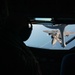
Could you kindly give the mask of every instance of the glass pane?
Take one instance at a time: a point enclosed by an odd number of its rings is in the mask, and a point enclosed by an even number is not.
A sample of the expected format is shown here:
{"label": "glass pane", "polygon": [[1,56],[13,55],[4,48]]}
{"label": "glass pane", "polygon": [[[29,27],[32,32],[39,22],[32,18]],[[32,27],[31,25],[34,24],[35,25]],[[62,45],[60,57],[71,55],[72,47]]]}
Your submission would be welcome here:
{"label": "glass pane", "polygon": [[[60,33],[59,27],[56,28],[56,29],[49,27],[47,27],[42,24],[33,24],[33,28],[30,38],[25,42],[24,42],[27,46],[41,48],[55,50],[59,49],[57,50],[63,50],[61,49],[66,50],[68,50],[74,47],[75,47],[75,28],[75,24],[68,24],[65,28],[64,32],[65,36],[64,34],[65,43],[67,43],[66,47],[62,47],[60,43],[60,42],[61,41],[63,40],[61,38],[61,33],[58,38],[58,39],[54,39],[56,38],[52,37],[53,34],[54,36],[58,34],[58,30]],[[53,43],[55,43],[53,46],[52,42],[55,40],[55,42]],[[44,32],[46,31],[49,31],[49,33]],[[59,42],[58,40],[59,40],[61,40]],[[50,26],[52,25],[51,23]],[[72,39],[73,37],[74,39]],[[52,34],[49,34],[50,33]]]}

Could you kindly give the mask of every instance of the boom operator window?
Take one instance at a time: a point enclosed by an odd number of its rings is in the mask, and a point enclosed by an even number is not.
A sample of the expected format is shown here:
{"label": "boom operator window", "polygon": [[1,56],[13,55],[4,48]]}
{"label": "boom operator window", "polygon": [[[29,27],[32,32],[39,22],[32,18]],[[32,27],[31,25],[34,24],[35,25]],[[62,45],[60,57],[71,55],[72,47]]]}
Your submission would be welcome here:
{"label": "boom operator window", "polygon": [[75,24],[69,24],[65,26],[64,33],[64,37],[66,46],[64,47],[63,48],[61,43],[62,43],[61,31],[60,33],[59,26],[61,25],[63,24],[56,24],[55,26],[58,26],[57,28],[54,28],[53,24],[51,22],[52,19],[50,18],[35,18],[35,22],[37,19],[37,23],[33,24],[31,25],[33,25],[33,29],[31,35],[27,41],[24,41],[24,42],[27,46],[32,47],[40,48],[54,50],[63,50],[61,49],[65,50],[69,50],[74,47],[75,47]]}

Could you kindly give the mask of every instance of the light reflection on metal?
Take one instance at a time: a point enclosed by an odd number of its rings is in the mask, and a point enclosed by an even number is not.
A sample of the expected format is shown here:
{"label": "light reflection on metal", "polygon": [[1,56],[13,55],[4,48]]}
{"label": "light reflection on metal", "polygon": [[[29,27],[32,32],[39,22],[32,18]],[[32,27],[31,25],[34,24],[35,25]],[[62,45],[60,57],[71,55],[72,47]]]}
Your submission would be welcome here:
{"label": "light reflection on metal", "polygon": [[51,21],[53,19],[51,18],[35,18],[36,21]]}

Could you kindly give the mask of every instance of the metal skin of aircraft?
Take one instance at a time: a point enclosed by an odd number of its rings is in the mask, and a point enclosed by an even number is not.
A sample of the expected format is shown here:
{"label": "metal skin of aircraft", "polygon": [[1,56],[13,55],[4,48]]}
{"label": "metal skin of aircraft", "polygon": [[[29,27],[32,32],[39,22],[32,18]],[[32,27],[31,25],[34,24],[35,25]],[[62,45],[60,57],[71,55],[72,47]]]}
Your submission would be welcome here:
{"label": "metal skin of aircraft", "polygon": [[[48,31],[50,30],[46,30],[42,31],[45,32],[49,34],[50,36],[51,34],[52,40],[52,45],[53,45],[58,41],[61,45],[62,43],[62,39],[61,41],[62,37],[61,39],[61,34],[59,30],[54,30]],[[75,32],[64,31],[64,36],[68,36],[72,34],[75,34]],[[65,41],[64,40],[64,42],[65,42]]]}

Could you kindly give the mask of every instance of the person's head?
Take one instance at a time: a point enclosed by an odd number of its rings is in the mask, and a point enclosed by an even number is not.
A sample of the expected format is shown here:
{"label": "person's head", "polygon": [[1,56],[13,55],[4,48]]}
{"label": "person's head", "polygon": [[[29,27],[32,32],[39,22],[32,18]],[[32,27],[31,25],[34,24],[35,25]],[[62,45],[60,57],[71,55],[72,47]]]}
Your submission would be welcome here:
{"label": "person's head", "polygon": [[26,41],[29,37],[31,33],[32,29],[32,25],[29,18],[28,18],[24,16],[16,15],[11,15],[13,16],[8,16],[8,17],[5,23],[4,28],[6,30],[10,31],[11,32],[12,31],[16,34],[18,34],[20,38],[24,41]]}

